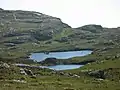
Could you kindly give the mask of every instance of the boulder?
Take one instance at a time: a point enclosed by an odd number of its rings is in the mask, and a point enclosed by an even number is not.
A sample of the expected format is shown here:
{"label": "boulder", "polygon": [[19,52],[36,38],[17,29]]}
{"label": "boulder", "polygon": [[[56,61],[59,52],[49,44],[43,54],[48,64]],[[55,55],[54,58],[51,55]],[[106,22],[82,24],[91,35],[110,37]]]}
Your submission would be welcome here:
{"label": "boulder", "polygon": [[0,67],[3,68],[11,68],[9,67],[11,66],[6,63],[0,62]]}
{"label": "boulder", "polygon": [[36,78],[36,74],[35,76],[34,74],[31,70],[25,69],[25,71],[27,74],[28,75],[32,77],[32,78]]}
{"label": "boulder", "polygon": [[96,71],[92,71],[88,73],[90,76],[95,76],[93,77],[104,79],[105,77],[104,71],[102,70],[94,70]]}
{"label": "boulder", "polygon": [[14,82],[21,83],[28,83],[26,81],[22,80],[13,80]]}
{"label": "boulder", "polygon": [[73,77],[81,78],[80,77],[80,76],[76,74],[74,74]]}
{"label": "boulder", "polygon": [[23,68],[20,68],[20,73],[23,75],[27,75],[27,74]]}

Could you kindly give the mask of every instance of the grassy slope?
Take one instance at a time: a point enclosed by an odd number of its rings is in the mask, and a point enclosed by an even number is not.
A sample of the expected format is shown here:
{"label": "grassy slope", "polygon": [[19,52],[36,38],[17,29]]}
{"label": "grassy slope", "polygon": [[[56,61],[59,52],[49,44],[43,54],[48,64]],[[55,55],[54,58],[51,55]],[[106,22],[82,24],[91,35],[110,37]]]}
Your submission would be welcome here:
{"label": "grassy slope", "polygon": [[60,77],[60,79],[56,77],[55,79],[55,77],[51,77],[47,76],[48,77],[43,77],[39,78],[36,80],[33,79],[28,81],[30,82],[26,84],[22,84],[13,82],[8,82],[10,81],[5,82],[1,81],[1,86],[0,84],[1,90],[9,89],[10,90],[116,90],[120,88],[119,85],[119,83],[117,82],[111,81],[111,82],[106,80],[104,81],[97,81],[96,79],[96,81],[93,79],[89,79],[87,80],[83,79],[77,80],[74,78]]}
{"label": "grassy slope", "polygon": [[[117,81],[112,81],[108,79],[104,80],[100,80],[95,78],[89,77],[83,74],[81,74],[80,78],[72,77],[62,76],[57,74],[53,74],[48,70],[43,70],[39,69],[35,70],[35,69],[32,70],[33,72],[38,74],[36,78],[31,78],[31,76],[26,76],[18,74],[20,72],[19,69],[20,68],[12,67],[10,68],[8,68],[12,70],[10,74],[9,71],[5,69],[4,68],[4,72],[0,74],[2,77],[1,79],[0,77],[0,81],[1,85],[0,83],[1,90],[8,90],[6,89],[13,90],[115,90],[120,88],[119,83],[120,85],[120,83],[117,79]],[[27,83],[21,83],[13,81],[14,80],[19,80],[21,79],[27,81]],[[6,75],[9,74],[9,76]],[[14,72],[14,76],[13,74]]]}

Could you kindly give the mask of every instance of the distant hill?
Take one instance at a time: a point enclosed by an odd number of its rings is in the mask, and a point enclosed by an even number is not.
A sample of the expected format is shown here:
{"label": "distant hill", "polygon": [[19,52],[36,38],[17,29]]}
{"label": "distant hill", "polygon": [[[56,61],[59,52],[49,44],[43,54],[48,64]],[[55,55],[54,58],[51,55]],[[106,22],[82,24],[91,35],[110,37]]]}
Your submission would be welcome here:
{"label": "distant hill", "polygon": [[[120,40],[119,41],[120,35],[120,28],[104,28],[100,25],[97,25],[93,24],[87,25],[77,28],[72,28],[68,25],[62,22],[61,19],[47,15],[38,12],[32,11],[12,10],[8,10],[0,9],[0,48],[3,50],[4,54],[7,53],[8,57],[9,55],[9,53],[8,52],[4,52],[6,50],[10,52],[11,53],[15,53],[16,51],[19,53],[27,52],[44,51],[59,51],[68,50],[87,49],[93,49],[107,47],[112,47],[117,45],[118,47]],[[15,54],[10,55],[10,56],[14,56]],[[21,52],[18,50],[22,50]],[[1,51],[0,56],[2,53]]]}
{"label": "distant hill", "polygon": [[[0,30],[1,34],[0,35],[1,39],[3,37],[7,37],[12,38],[17,36],[17,39],[19,39],[23,38],[25,42],[26,41],[30,41],[28,40],[30,39],[44,40],[51,39],[53,34],[60,32],[65,28],[71,27],[69,26],[68,25],[63,23],[59,18],[57,18],[43,14],[38,12],[26,11],[16,10],[18,11],[6,10],[0,9],[0,26],[2,29]],[[16,39],[15,37],[14,39]]]}

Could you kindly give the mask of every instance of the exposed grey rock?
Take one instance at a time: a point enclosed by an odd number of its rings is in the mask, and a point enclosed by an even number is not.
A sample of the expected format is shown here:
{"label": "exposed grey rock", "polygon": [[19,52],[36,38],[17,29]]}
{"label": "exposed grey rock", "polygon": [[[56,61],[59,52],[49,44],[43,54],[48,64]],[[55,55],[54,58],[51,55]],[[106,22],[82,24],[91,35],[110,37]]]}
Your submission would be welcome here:
{"label": "exposed grey rock", "polygon": [[4,43],[5,46],[8,46],[10,47],[17,46],[13,43]]}
{"label": "exposed grey rock", "polygon": [[77,28],[79,29],[88,31],[93,32],[95,33],[100,32],[104,29],[103,28],[101,25],[90,24],[92,25],[87,25]]}
{"label": "exposed grey rock", "polygon": [[105,75],[104,71],[100,70],[94,70],[96,71],[92,71],[88,73],[90,76],[94,76],[95,77],[104,79],[105,77]]}
{"label": "exposed grey rock", "polygon": [[95,80],[101,81],[105,80],[100,78],[98,79]]}
{"label": "exposed grey rock", "polygon": [[65,72],[57,72],[55,73],[63,76],[72,77],[80,78],[80,76],[76,74],[69,73]]}
{"label": "exposed grey rock", "polygon": [[65,73],[63,72],[58,73],[61,75],[65,75]]}
{"label": "exposed grey rock", "polygon": [[21,83],[28,83],[26,81],[22,80],[13,80],[14,82]]}
{"label": "exposed grey rock", "polygon": [[80,76],[76,74],[73,74],[73,78],[74,77],[80,78]]}
{"label": "exposed grey rock", "polygon": [[120,54],[117,54],[116,57],[119,58],[120,56]]}
{"label": "exposed grey rock", "polygon": [[23,75],[27,75],[27,74],[23,68],[20,68],[20,73]]}
{"label": "exposed grey rock", "polygon": [[67,42],[68,40],[68,38],[66,37],[62,37],[60,41],[63,42]]}
{"label": "exposed grey rock", "polygon": [[0,62],[0,67],[3,68],[11,68],[9,67],[11,66],[6,63]]}
{"label": "exposed grey rock", "polygon": [[24,69],[27,74],[27,75],[31,76],[35,78],[36,77],[32,71],[27,69]]}
{"label": "exposed grey rock", "polygon": [[22,75],[26,75],[31,76],[35,78],[37,76],[31,71],[33,70],[25,69],[27,68],[23,69],[25,68],[20,68],[20,72]]}

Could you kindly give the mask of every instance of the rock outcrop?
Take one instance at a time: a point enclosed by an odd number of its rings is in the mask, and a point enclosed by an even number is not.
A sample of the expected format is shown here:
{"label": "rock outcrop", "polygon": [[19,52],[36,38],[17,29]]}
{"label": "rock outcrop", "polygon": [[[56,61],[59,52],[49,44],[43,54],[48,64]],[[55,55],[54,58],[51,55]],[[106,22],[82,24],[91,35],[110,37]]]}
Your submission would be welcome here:
{"label": "rock outcrop", "polygon": [[79,29],[92,32],[94,33],[101,32],[103,29],[104,28],[100,25],[90,24],[91,25],[87,25],[77,28],[78,29]]}
{"label": "rock outcrop", "polygon": [[2,28],[2,32],[3,30],[5,31],[0,33],[1,34],[0,36],[7,37],[14,37],[19,36],[17,37],[8,42],[11,43],[19,42],[16,44],[19,44],[31,41],[33,41],[34,43],[35,39],[39,41],[39,40],[41,41],[48,40],[52,38],[54,34],[61,32],[64,28],[71,28],[70,26],[64,23],[58,18],[46,15],[38,12],[29,11],[15,10],[17,11],[10,10],[6,10],[0,9],[0,23],[5,26],[6,26],[6,28],[4,27]]}
{"label": "rock outcrop", "polygon": [[88,75],[98,78],[102,79],[106,79],[118,81],[120,80],[119,74],[120,76],[120,69],[118,68],[109,68],[107,69],[101,70],[97,70],[88,72]]}
{"label": "rock outcrop", "polygon": [[0,62],[0,68],[10,68],[10,65],[6,64],[8,63]]}

